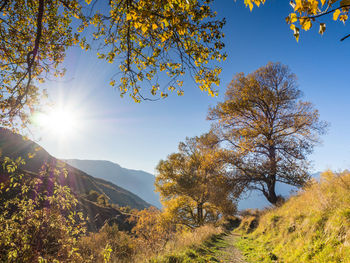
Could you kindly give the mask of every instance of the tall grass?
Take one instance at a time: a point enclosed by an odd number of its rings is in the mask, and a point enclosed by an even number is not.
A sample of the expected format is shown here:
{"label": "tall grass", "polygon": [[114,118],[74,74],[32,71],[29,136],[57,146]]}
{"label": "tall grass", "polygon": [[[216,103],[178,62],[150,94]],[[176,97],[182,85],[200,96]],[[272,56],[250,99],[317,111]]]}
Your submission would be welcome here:
{"label": "tall grass", "polygon": [[[176,235],[171,241],[169,241],[162,251],[159,252],[149,259],[150,262],[191,262],[191,257],[195,257],[195,251],[192,251],[192,249],[196,249],[206,241],[215,236],[223,233],[223,229],[212,225],[205,225],[193,230],[189,230],[178,233]],[[141,262],[146,262],[144,261],[138,261]]]}
{"label": "tall grass", "polygon": [[320,183],[313,181],[302,191],[297,195],[292,197],[281,207],[267,211],[260,216],[259,225],[255,231],[241,239],[238,245],[245,251],[247,258],[254,262],[315,262],[319,263],[342,262],[350,262],[350,172],[335,173],[328,171],[321,175],[321,179]]}
{"label": "tall grass", "polygon": [[97,233],[91,233],[87,236],[80,239],[79,242],[79,250],[86,263],[100,263],[104,262],[105,250],[108,246],[111,249],[109,263],[156,262],[168,262],[167,258],[173,258],[177,262],[183,262],[182,257],[190,250],[199,246],[210,238],[223,232],[221,228],[210,225],[206,225],[193,230],[184,230],[174,233],[169,240],[148,240],[148,242],[153,242],[158,244],[155,246],[147,246],[142,238],[135,236],[129,235],[125,232],[119,231],[117,225],[111,226],[106,225]]}

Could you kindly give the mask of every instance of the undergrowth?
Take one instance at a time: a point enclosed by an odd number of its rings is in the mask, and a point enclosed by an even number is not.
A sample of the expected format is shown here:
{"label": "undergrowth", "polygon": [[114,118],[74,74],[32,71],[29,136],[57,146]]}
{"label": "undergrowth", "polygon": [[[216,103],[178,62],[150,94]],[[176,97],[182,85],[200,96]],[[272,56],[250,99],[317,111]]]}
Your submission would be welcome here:
{"label": "undergrowth", "polygon": [[195,242],[186,240],[186,235],[176,242],[178,245],[170,245],[166,252],[151,259],[147,262],[156,263],[166,263],[189,262],[219,262],[219,259],[217,257],[219,250],[227,245],[225,240],[223,239],[226,234],[224,233],[213,234],[204,238],[198,239],[197,238]]}

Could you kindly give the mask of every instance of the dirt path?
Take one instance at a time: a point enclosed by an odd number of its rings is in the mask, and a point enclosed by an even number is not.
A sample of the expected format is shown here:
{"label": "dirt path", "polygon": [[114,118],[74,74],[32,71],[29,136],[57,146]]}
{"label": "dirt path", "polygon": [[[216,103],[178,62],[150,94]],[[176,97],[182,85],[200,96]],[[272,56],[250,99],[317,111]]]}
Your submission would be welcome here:
{"label": "dirt path", "polygon": [[225,247],[221,248],[218,252],[217,259],[218,257],[219,262],[241,263],[245,263],[247,262],[243,260],[243,257],[240,252],[234,245],[234,244],[239,236],[235,234],[229,234],[223,238],[225,243],[227,244]]}

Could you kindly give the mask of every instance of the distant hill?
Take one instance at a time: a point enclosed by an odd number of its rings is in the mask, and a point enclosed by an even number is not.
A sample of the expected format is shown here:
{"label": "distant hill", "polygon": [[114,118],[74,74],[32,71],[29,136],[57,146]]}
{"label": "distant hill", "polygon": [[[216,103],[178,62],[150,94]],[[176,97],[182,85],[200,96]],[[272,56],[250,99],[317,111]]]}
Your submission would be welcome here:
{"label": "distant hill", "polygon": [[64,161],[72,166],[77,168],[95,177],[110,181],[111,182],[136,194],[149,203],[159,208],[161,208],[160,198],[158,193],[154,192],[155,188],[154,186],[155,176],[149,173],[139,170],[126,169],[115,163],[109,161],[93,160],[85,160],[69,159]]}
{"label": "distant hill", "polygon": [[[266,199],[261,192],[257,191],[251,191],[242,196],[240,201],[239,202],[238,206],[238,210],[253,209],[261,209],[267,207],[271,205]],[[276,191],[278,195],[282,195],[284,197],[288,197],[293,193],[297,192],[299,188],[289,185],[280,183],[276,183]],[[311,175],[311,177],[316,179],[318,181],[320,177],[320,172]]]}
{"label": "distant hill", "polygon": [[[93,177],[82,171],[67,164],[65,167],[68,172],[68,176],[62,182],[63,185],[68,185],[76,195],[79,201],[79,205],[89,217],[91,226],[90,229],[95,230],[102,226],[105,221],[110,219],[119,220],[119,225],[123,228],[123,223],[127,229],[127,225],[125,222],[126,217],[117,209],[109,207],[104,207],[88,200],[84,196],[92,190],[96,191],[97,193],[105,195],[110,203],[120,206],[128,206],[132,208],[141,209],[147,208],[151,205],[136,195],[108,181]],[[29,140],[24,140],[22,136],[14,133],[6,129],[0,128],[0,148],[1,156],[7,156],[13,158],[20,156],[26,159],[28,159],[26,164],[22,169],[31,174],[37,174],[41,166],[46,162],[55,165],[59,161],[37,144]],[[35,157],[31,159],[27,158],[28,154],[34,152],[36,153]]]}

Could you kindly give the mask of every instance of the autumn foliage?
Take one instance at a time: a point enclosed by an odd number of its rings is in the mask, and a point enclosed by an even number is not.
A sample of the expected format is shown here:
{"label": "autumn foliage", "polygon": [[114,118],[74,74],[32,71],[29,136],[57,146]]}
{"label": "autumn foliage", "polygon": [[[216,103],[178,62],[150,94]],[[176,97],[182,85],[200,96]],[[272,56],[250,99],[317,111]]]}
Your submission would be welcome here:
{"label": "autumn foliage", "polygon": [[308,169],[309,165],[307,157],[320,140],[320,135],[324,133],[327,124],[319,120],[319,114],[310,102],[301,100],[302,93],[298,88],[295,76],[288,67],[278,63],[270,63],[247,75],[240,73],[236,75],[228,87],[224,101],[219,103],[209,111],[208,119],[214,121],[212,130],[220,139],[223,150],[222,157],[230,168],[232,184],[248,190],[254,189],[262,192],[266,199],[273,204],[277,204],[282,200],[275,192],[277,182],[289,184],[299,187],[304,185],[309,178]]}
{"label": "autumn foliage", "polygon": [[187,138],[186,142],[179,144],[179,152],[169,155],[167,159],[160,161],[157,167],[156,188],[160,193],[164,207],[164,215],[177,224],[182,224],[190,228],[197,227],[209,222],[214,223],[223,215],[231,215],[235,213],[236,209],[236,199],[239,195],[239,190],[231,184],[227,173],[225,163],[219,161],[216,157],[218,153],[217,137],[213,134],[209,133],[201,136],[202,137]]}

